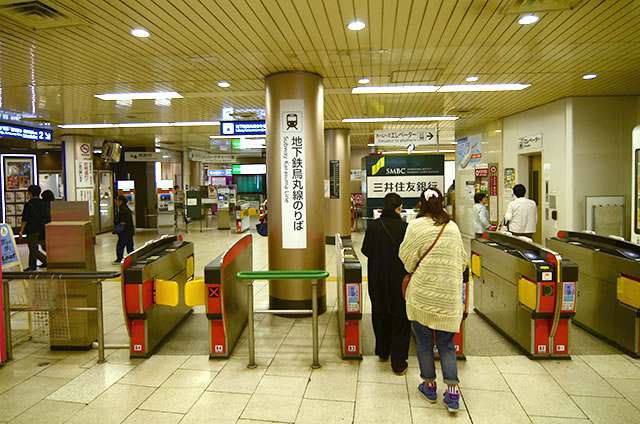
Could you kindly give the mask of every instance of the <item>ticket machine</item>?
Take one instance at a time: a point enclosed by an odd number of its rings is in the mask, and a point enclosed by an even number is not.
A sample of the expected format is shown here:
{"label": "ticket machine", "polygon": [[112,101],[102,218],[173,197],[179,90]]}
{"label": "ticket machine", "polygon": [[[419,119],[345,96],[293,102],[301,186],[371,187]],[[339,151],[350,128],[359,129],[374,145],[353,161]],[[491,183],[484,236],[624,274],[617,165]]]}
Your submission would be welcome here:
{"label": "ticket machine", "polygon": [[118,195],[124,195],[128,200],[127,206],[132,211],[132,217],[134,221],[134,226],[137,226],[136,220],[135,205],[135,182],[132,180],[121,180],[117,182]]}
{"label": "ticket machine", "polygon": [[157,182],[157,212],[158,216],[157,221],[157,225],[158,233],[161,234],[173,233],[175,222],[175,212],[174,201],[173,180],[161,180]]}
{"label": "ticket machine", "polygon": [[471,261],[474,278],[474,297],[475,311],[520,348],[529,356],[534,358],[569,357],[569,331],[571,319],[576,313],[576,288],[578,277],[578,266],[545,247],[522,238],[495,232],[487,232],[482,239],[475,238],[471,242],[472,257]]}
{"label": "ticket machine", "polygon": [[640,351],[640,246],[616,238],[581,232],[559,231],[557,237],[547,239],[547,246],[575,262],[579,268],[579,289],[577,293],[579,304],[574,321],[579,326],[607,341],[633,356],[639,357]]}

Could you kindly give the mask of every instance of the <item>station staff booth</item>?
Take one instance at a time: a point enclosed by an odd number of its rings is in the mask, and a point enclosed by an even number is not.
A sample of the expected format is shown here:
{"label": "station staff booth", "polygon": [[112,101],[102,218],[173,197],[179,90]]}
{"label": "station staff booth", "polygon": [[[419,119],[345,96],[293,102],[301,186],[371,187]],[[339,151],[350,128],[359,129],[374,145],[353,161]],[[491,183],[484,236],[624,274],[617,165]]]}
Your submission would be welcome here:
{"label": "station staff booth", "polygon": [[635,357],[640,356],[640,246],[615,238],[582,232],[559,231],[557,237],[547,239],[547,246],[558,252],[578,265],[579,269],[577,297],[579,304],[574,320],[577,325],[596,335]]}
{"label": "station staff booth", "polygon": [[474,304],[476,312],[531,357],[535,358],[568,357],[570,353],[570,322],[576,311],[576,288],[578,277],[578,266],[549,249],[525,239],[495,232],[487,232],[482,239],[475,238],[471,242],[472,257],[471,261],[474,280]]}

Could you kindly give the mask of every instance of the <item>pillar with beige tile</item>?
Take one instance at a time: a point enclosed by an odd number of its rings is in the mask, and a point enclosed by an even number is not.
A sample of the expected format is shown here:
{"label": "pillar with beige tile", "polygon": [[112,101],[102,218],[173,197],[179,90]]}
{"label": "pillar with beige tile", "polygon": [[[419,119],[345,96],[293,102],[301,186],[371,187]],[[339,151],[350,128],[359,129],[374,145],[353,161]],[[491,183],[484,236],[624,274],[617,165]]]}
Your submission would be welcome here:
{"label": "pillar with beige tile", "polygon": [[350,209],[350,142],[348,129],[327,129],[324,131],[325,139],[325,180],[329,184],[328,191],[325,195],[326,213],[325,217],[326,239],[327,244],[335,244],[335,234],[340,233],[342,240],[350,240],[351,234]]}

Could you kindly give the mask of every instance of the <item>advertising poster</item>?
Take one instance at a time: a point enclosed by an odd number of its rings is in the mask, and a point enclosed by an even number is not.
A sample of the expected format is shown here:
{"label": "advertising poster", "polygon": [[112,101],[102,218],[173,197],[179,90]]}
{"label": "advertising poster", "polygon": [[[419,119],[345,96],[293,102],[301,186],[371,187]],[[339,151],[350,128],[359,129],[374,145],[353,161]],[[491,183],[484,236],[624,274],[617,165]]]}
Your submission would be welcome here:
{"label": "advertising poster", "polygon": [[457,159],[458,169],[473,169],[473,165],[480,163],[482,160],[482,138],[481,134],[477,134],[468,137],[462,138],[457,141]]}
{"label": "advertising poster", "polygon": [[33,160],[30,158],[5,158],[4,165],[5,169],[4,172],[6,184],[6,190],[10,190],[14,191],[19,190],[26,190],[29,186],[33,184]]}
{"label": "advertising poster", "polygon": [[18,254],[16,245],[15,241],[11,227],[7,224],[0,224],[0,238],[1,260],[2,267],[3,269],[20,264],[20,259]]}
{"label": "advertising poster", "polygon": [[504,195],[509,199],[512,194],[512,189],[515,185],[515,169],[513,168],[505,168],[504,171],[504,185],[503,189],[504,191]]}
{"label": "advertising poster", "polygon": [[280,100],[281,122],[280,140],[281,148],[281,169],[282,237],[283,249],[302,249],[307,247],[307,234],[305,182],[306,178],[303,122],[304,100],[298,99],[294,100]]}

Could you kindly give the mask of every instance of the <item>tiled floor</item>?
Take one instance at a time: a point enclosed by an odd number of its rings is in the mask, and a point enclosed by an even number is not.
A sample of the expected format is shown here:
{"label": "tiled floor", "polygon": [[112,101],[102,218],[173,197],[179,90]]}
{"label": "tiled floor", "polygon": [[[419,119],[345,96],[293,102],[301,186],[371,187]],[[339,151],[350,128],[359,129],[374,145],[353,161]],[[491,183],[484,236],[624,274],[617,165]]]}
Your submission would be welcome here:
{"label": "tiled floor", "polygon": [[[256,329],[257,369],[247,369],[246,343],[241,341],[230,360],[209,360],[208,356],[183,354],[156,355],[147,360],[130,360],[125,350],[108,350],[107,363],[96,365],[96,352],[50,352],[45,344],[25,343],[15,349],[15,360],[0,368],[0,422],[45,424],[72,423],[263,423],[267,422],[308,423],[533,423],[538,424],[621,423],[640,423],[640,362],[624,355],[574,355],[570,361],[532,361],[523,356],[472,356],[459,363],[462,400],[458,415],[449,414],[441,403],[429,404],[416,389],[421,380],[416,357],[410,357],[410,369],[406,376],[394,376],[388,363],[380,363],[376,357],[367,356],[361,361],[344,361],[339,357],[335,305],[335,283],[327,282],[328,311],[320,319],[321,369],[311,370],[309,320],[257,315]],[[106,343],[123,343],[129,340],[123,322],[119,282],[106,282],[104,291]],[[196,270],[200,270],[239,237],[235,234],[210,230],[200,233],[197,229],[184,237],[195,242]],[[97,244],[98,270],[117,269],[112,264],[115,236],[100,235]],[[266,239],[254,234],[254,269],[267,269]],[[265,306],[269,290],[265,283],[255,285],[256,307]],[[327,269],[335,274],[335,250],[327,246]],[[135,236],[137,245],[156,236],[144,231]],[[363,235],[355,234],[353,243],[358,247]]]}

